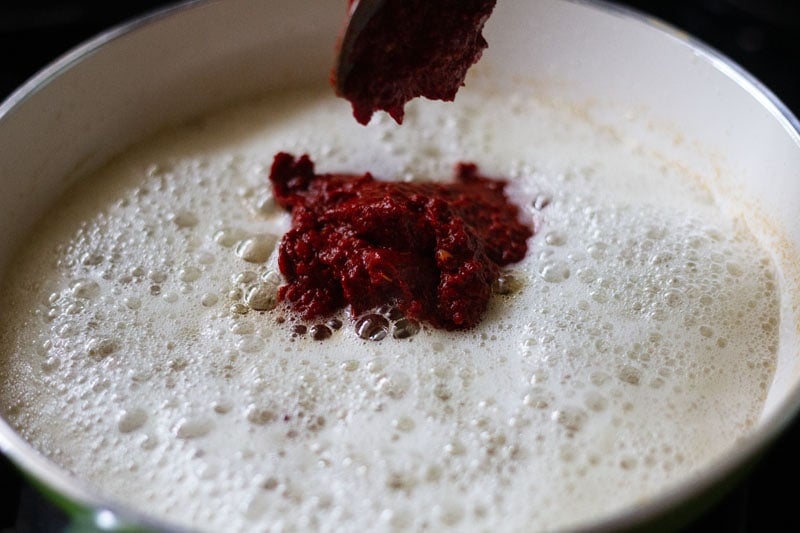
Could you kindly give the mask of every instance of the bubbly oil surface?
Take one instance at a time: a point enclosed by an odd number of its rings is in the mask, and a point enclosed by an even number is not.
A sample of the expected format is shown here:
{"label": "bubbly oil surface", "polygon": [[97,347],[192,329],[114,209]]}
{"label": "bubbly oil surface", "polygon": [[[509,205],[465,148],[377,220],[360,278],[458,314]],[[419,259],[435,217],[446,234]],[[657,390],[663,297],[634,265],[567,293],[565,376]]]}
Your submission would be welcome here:
{"label": "bubbly oil surface", "polygon": [[[779,303],[773,264],[738,215],[723,213],[700,181],[609,130],[596,128],[567,110],[538,100],[523,87],[495,92],[477,85],[461,92],[455,104],[412,102],[402,128],[377,115],[368,128],[356,124],[346,103],[318,91],[284,93],[199,120],[136,147],[66,195],[44,219],[11,266],[0,301],[0,406],[10,423],[49,458],[105,493],[172,523],[215,531],[300,530],[549,530],[577,525],[647,500],[706,467],[745,434],[757,420],[775,365]],[[482,324],[465,332],[406,331],[389,317],[382,340],[361,339],[349,314],[306,325],[273,301],[281,278],[276,265],[276,244],[290,221],[273,203],[266,175],[277,151],[310,154],[320,172],[370,172],[384,180],[449,179],[456,161],[475,161],[483,174],[511,179],[508,192],[537,231],[525,260],[508,269],[510,293],[494,296]]]}

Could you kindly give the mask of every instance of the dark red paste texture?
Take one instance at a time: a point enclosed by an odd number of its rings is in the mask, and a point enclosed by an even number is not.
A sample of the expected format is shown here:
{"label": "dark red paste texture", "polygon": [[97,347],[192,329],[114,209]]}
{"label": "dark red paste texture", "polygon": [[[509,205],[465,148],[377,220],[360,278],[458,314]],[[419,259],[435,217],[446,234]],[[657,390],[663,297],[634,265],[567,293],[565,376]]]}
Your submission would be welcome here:
{"label": "dark red paste texture", "polygon": [[479,60],[487,44],[481,32],[495,5],[495,0],[361,0],[362,6],[358,7],[340,43],[340,63],[335,69],[333,82],[338,94],[351,101],[355,118],[360,123],[367,124],[375,110],[386,110],[399,124],[403,121],[405,103],[418,96],[452,102],[458,90],[462,86],[469,67]]}
{"label": "dark red paste texture", "polygon": [[315,174],[313,162],[305,155],[297,159],[288,153],[279,153],[274,158],[270,178],[277,203],[292,213],[292,227],[280,242],[279,267],[288,282],[280,288],[278,297],[305,319],[326,316],[349,305],[356,316],[385,304],[393,304],[406,316],[449,330],[469,328],[477,324],[486,308],[501,267],[521,260],[527,252],[527,239],[534,234],[531,227],[520,222],[518,208],[509,201],[504,192],[506,182],[480,176],[474,164],[457,164],[454,182],[449,184],[387,182],[374,179],[372,175]]}

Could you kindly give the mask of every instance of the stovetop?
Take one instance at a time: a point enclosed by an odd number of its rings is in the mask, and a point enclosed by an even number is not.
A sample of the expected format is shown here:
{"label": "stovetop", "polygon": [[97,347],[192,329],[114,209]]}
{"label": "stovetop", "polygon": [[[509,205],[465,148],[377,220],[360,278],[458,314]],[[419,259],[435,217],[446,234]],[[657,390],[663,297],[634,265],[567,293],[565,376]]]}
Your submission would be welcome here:
{"label": "stovetop", "polygon": [[[729,56],[757,77],[779,97],[796,115],[800,115],[800,0],[629,0],[617,2],[644,11],[686,31]],[[168,4],[162,0],[145,0],[118,2],[103,0],[0,0],[0,97],[0,101],[41,68],[66,51],[99,32],[123,21]],[[800,531],[800,521],[794,476],[800,477],[800,419],[771,447],[755,468],[720,501],[685,528],[686,533],[703,532],[738,533],[769,531]],[[0,456],[0,475],[4,495],[0,503],[0,533],[54,532],[65,530],[66,523],[62,514],[45,502],[31,486],[24,482],[7,460]]]}

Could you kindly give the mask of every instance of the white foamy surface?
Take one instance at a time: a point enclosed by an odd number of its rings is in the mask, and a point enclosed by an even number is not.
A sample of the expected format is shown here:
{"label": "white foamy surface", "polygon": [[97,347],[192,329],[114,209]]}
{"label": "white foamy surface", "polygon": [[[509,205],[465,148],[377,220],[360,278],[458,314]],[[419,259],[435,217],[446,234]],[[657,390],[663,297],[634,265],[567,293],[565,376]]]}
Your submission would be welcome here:
{"label": "white foamy surface", "polygon": [[[22,250],[2,291],[0,336],[2,410],[19,432],[60,465],[113,496],[175,523],[216,531],[280,529],[362,530],[385,529],[531,530],[567,527],[641,502],[703,468],[735,443],[756,421],[774,370],[779,304],[772,263],[741,220],[722,213],[704,186],[675,166],[526,93],[494,95],[462,90],[455,104],[412,103],[402,128],[380,118],[367,129],[355,124],[347,104],[321,92],[277,96],[170,131],[133,150],[63,199]],[[426,328],[409,339],[360,340],[354,332],[354,319],[343,314],[343,326],[324,342],[296,332],[282,307],[264,312],[276,287],[274,241],[288,226],[288,216],[273,206],[266,177],[273,154],[280,150],[311,154],[319,172],[371,172],[383,179],[449,179],[456,161],[475,161],[484,175],[512,178],[509,193],[540,232],[530,240],[528,258],[511,268],[522,289],[493,299],[484,321],[472,331],[449,333]]]}

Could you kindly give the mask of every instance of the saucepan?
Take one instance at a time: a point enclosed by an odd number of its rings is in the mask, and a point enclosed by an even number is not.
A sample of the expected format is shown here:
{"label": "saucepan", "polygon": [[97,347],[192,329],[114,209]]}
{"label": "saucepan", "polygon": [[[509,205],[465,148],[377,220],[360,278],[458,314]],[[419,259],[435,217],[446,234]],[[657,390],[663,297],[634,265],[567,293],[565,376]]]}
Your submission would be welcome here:
{"label": "saucepan", "polygon": [[[678,525],[731,485],[790,423],[800,406],[800,170],[800,123],[770,91],[738,66],[692,38],[641,15],[608,3],[554,0],[501,0],[484,30],[489,46],[476,70],[497,82],[524,79],[541,95],[577,109],[596,123],[623,132],[680,162],[732,201],[745,201],[750,208],[748,224],[773,252],[781,290],[780,345],[776,369],[760,419],[750,433],[701,473],[621,511],[599,516],[579,526],[594,530]],[[180,124],[226,105],[257,97],[272,89],[326,83],[333,63],[334,45],[346,11],[343,1],[298,2],[290,0],[201,0],[178,5],[106,32],[59,59],[17,90],[0,108],[0,264],[6,265],[28,230],[65,189],[135,143],[168,126]],[[49,496],[69,510],[83,524],[104,530],[132,526],[156,529],[176,529],[169,524],[96,491],[38,453],[3,419],[0,423],[0,446],[5,454]]]}

